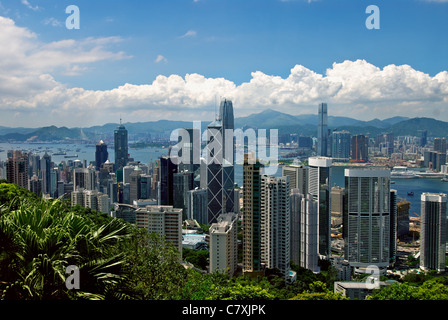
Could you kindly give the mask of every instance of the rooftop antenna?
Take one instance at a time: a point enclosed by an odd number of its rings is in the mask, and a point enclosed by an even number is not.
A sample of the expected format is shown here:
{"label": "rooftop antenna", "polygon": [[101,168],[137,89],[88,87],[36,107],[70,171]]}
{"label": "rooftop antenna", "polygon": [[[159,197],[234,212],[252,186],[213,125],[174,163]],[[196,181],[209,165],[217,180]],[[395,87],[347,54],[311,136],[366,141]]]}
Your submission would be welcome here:
{"label": "rooftop antenna", "polygon": [[122,125],[122,118],[120,113],[120,125]]}

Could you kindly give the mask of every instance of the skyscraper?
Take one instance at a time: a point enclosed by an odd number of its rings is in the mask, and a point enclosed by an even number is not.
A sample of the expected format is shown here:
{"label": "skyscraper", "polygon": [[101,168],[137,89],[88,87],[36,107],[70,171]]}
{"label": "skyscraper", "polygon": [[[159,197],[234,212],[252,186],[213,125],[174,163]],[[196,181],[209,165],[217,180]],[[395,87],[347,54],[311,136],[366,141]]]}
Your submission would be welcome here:
{"label": "skyscraper", "polygon": [[40,165],[42,182],[42,192],[45,194],[50,194],[51,190],[51,156],[46,153],[45,153],[43,157],[42,157],[40,161],[41,161]]}
{"label": "skyscraper", "polygon": [[115,163],[116,169],[119,169],[127,165],[128,161],[128,132],[127,130],[121,122],[121,118],[120,120],[120,124],[114,132],[114,141],[115,159]]}
{"label": "skyscraper", "polygon": [[107,146],[104,142],[103,140],[100,140],[98,144],[96,146],[95,160],[96,170],[99,171],[103,163],[104,164],[108,159],[108,155]]}
{"label": "skyscraper", "polygon": [[302,197],[301,201],[300,226],[300,255],[299,266],[310,270],[315,273],[319,272],[320,268],[318,265],[319,254],[318,253],[319,249],[318,232],[319,228],[318,219],[318,204],[309,193],[306,197]]}
{"label": "skyscraper", "polygon": [[261,166],[260,162],[249,156],[249,154],[244,154],[243,177],[243,218],[242,222],[243,230],[243,273],[256,273],[261,271],[261,197],[260,199],[261,179],[260,172]]}
{"label": "skyscraper", "polygon": [[15,150],[12,155],[12,157],[9,157],[6,162],[7,175],[7,179],[8,183],[13,183],[18,185],[24,188],[28,188],[28,157],[26,153],[23,153],[19,150]]}
{"label": "skyscraper", "polygon": [[136,166],[132,172],[130,174],[130,179],[129,185],[130,183],[130,191],[129,196],[130,194],[130,198],[129,200],[130,204],[133,204],[134,199],[135,201],[141,199],[141,176],[143,172],[142,171],[139,166]]}
{"label": "skyscraper", "polygon": [[332,134],[332,157],[335,162],[348,162],[350,159],[350,153],[351,135],[349,132],[345,131],[334,131]]}
{"label": "skyscraper", "polygon": [[173,177],[174,173],[178,172],[178,166],[173,162],[169,156],[162,156],[159,161],[160,191],[160,205],[173,205],[174,202],[173,197]]}
{"label": "skyscraper", "polygon": [[446,156],[447,147],[446,146],[446,138],[434,138],[434,151],[439,152]]}
{"label": "skyscraper", "polygon": [[447,194],[423,193],[421,196],[421,232],[420,237],[421,241],[420,252],[420,268],[424,270],[436,270],[440,272],[444,271],[446,267],[446,244],[447,240],[446,236],[447,230]]}
{"label": "skyscraper", "polygon": [[345,169],[345,185],[347,206],[345,206],[344,221],[345,258],[351,266],[362,272],[368,267],[375,266],[381,269],[388,267],[390,256],[390,170],[382,169],[363,168],[361,169]]}
{"label": "skyscraper", "polygon": [[320,103],[318,107],[318,134],[317,155],[320,156],[327,156],[328,154],[328,125],[327,108],[327,104],[325,103]]}
{"label": "skyscraper", "polygon": [[221,271],[225,271],[230,277],[234,274],[237,268],[237,253],[238,247],[237,240],[237,215],[233,213],[225,213],[227,214],[222,214],[217,218],[217,222],[213,223],[209,229],[210,241],[210,272]]}
{"label": "skyscraper", "polygon": [[260,196],[261,200],[261,262],[268,268],[272,269],[276,268],[284,275],[285,281],[288,276],[290,268],[290,216],[289,177],[276,177],[263,174],[261,178]]}
{"label": "skyscraper", "polygon": [[290,189],[298,189],[300,194],[307,194],[308,192],[307,183],[308,185],[308,167],[307,167],[303,165],[297,165],[291,164],[293,165],[285,166],[282,168],[283,172],[283,176],[287,176],[289,177],[290,185]]}
{"label": "skyscraper", "polygon": [[319,254],[328,258],[331,252],[331,199],[330,195],[331,191],[331,176],[332,158],[324,157],[309,157],[309,164],[308,192],[312,195],[313,199],[318,202],[318,222],[319,228],[318,232],[319,246]]}
{"label": "skyscraper", "polygon": [[[233,140],[234,121],[234,117],[233,106],[232,101],[225,99],[221,101],[220,105],[219,118],[221,122],[222,126],[223,144],[222,143],[223,149],[223,158],[227,159],[234,166],[235,156],[235,148]],[[232,130],[232,141],[226,141],[226,136],[227,136],[226,132],[228,132],[228,138],[230,138],[230,133],[227,129]],[[229,150],[231,150],[232,154],[227,154],[228,150],[226,149],[226,143],[230,144],[229,145]],[[230,148],[231,145],[231,149]]]}
{"label": "skyscraper", "polygon": [[368,160],[368,139],[366,136],[362,135],[354,135],[353,137],[352,135],[351,150],[351,161],[356,162],[367,162]]}
{"label": "skyscraper", "polygon": [[207,126],[207,139],[208,141],[206,149],[207,182],[208,198],[208,224],[215,222],[218,216],[223,213],[234,212],[234,194],[233,190],[234,186],[234,168],[233,164],[223,157],[224,153],[223,146],[223,126],[221,120],[218,119]]}

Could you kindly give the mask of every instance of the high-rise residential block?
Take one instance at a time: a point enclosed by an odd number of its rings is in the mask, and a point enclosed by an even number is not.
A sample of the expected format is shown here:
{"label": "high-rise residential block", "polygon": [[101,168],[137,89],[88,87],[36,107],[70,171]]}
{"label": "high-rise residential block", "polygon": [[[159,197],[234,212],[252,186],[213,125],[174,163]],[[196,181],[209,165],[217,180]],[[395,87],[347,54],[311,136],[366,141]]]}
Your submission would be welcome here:
{"label": "high-rise residential block", "polygon": [[243,177],[243,218],[242,222],[243,234],[243,273],[257,273],[261,271],[261,178],[260,171],[262,166],[260,162],[248,154],[244,154]]}
{"label": "high-rise residential block", "polygon": [[332,158],[326,157],[309,157],[308,191],[312,196],[314,200],[318,202],[318,222],[319,228],[318,232],[319,246],[319,253],[322,257],[327,258],[331,255],[331,199],[330,195],[331,191],[332,163]]}
{"label": "high-rise residential block", "polygon": [[149,205],[145,207],[139,208],[135,211],[137,227],[146,229],[150,233],[155,233],[163,237],[177,249],[182,254],[182,209],[174,208],[170,206]]}
{"label": "high-rise residential block", "polygon": [[260,195],[261,215],[261,261],[264,266],[271,269],[277,268],[283,274],[286,280],[288,276],[290,268],[290,200],[289,177],[275,177],[262,174],[261,179]]}
{"label": "high-rise residential block", "polygon": [[28,188],[28,159],[27,154],[19,150],[14,150],[11,157],[7,158],[6,164],[6,168],[7,178],[8,183],[13,183],[19,186],[24,188]]}
{"label": "high-rise residential block", "polygon": [[366,136],[362,135],[354,135],[353,137],[352,135],[351,146],[351,161],[354,162],[368,162],[368,139]]}
{"label": "high-rise residential block", "polygon": [[332,134],[332,157],[335,162],[347,162],[350,160],[351,142],[351,136],[350,132],[344,131],[334,131]]}
{"label": "high-rise residential block", "polygon": [[446,235],[447,231],[447,195],[442,193],[441,194],[431,193],[423,193],[421,196],[421,213],[420,254],[420,268],[424,270],[436,270],[440,272],[444,271],[446,267],[446,245],[447,239]]}
{"label": "high-rise residential block", "polygon": [[216,222],[212,224],[209,230],[210,241],[209,245],[210,251],[210,266],[209,270],[211,273],[217,271],[224,271],[230,276],[234,275],[237,268],[237,254],[238,250],[237,227],[237,215],[233,213],[225,213],[227,214],[222,214],[218,217]]}

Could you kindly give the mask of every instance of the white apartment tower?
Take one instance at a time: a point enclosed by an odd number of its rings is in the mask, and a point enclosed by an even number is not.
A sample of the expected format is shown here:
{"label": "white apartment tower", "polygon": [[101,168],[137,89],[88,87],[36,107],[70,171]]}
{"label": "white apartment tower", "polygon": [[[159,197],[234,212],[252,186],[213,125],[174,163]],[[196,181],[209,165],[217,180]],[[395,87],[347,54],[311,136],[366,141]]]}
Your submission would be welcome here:
{"label": "white apartment tower", "polygon": [[261,204],[261,262],[268,268],[278,268],[282,274],[287,278],[290,268],[290,198],[289,177],[275,177],[267,175],[261,175],[261,182],[260,194]]}
{"label": "white apartment tower", "polygon": [[237,268],[237,248],[238,244],[237,233],[237,215],[233,213],[226,213],[219,216],[218,215],[217,222],[212,224],[209,230],[210,241],[209,245],[210,251],[210,267],[209,269],[210,273],[217,271],[225,271],[230,277],[234,274]]}

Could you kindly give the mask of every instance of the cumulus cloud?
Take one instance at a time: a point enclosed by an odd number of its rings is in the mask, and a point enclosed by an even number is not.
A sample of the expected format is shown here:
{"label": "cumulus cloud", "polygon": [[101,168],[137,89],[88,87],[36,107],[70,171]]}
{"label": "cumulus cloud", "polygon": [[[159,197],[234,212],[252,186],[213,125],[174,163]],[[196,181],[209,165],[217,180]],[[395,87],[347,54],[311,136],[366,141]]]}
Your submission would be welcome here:
{"label": "cumulus cloud", "polygon": [[[50,121],[56,125],[83,126],[89,120],[91,125],[116,120],[120,114],[126,114],[127,121],[145,121],[161,119],[192,120],[208,120],[213,118],[217,98],[224,97],[234,100],[235,116],[240,117],[269,108],[292,114],[316,113],[316,105],[323,101],[329,103],[329,114],[349,116],[361,119],[383,118],[397,115],[416,116],[433,116],[434,110],[444,110],[448,105],[448,71],[443,71],[432,77],[407,65],[389,65],[381,68],[363,60],[336,62],[321,74],[299,64],[292,67],[288,76],[284,78],[276,75],[268,75],[261,71],[253,71],[249,81],[238,85],[226,78],[209,78],[196,73],[183,75],[157,76],[151,83],[137,85],[128,83],[109,90],[89,90],[82,88],[71,88],[55,80],[54,74],[59,72],[69,75],[81,74],[87,70],[90,64],[103,60],[123,59],[127,57],[124,52],[113,52],[107,47],[121,41],[120,37],[90,38],[79,40],[70,39],[48,43],[41,43],[36,35],[25,28],[17,27],[12,20],[0,17],[0,28],[5,31],[0,34],[0,108],[3,115],[15,116],[20,112],[45,116],[41,121]],[[165,61],[163,56],[159,55],[154,62]]]}

